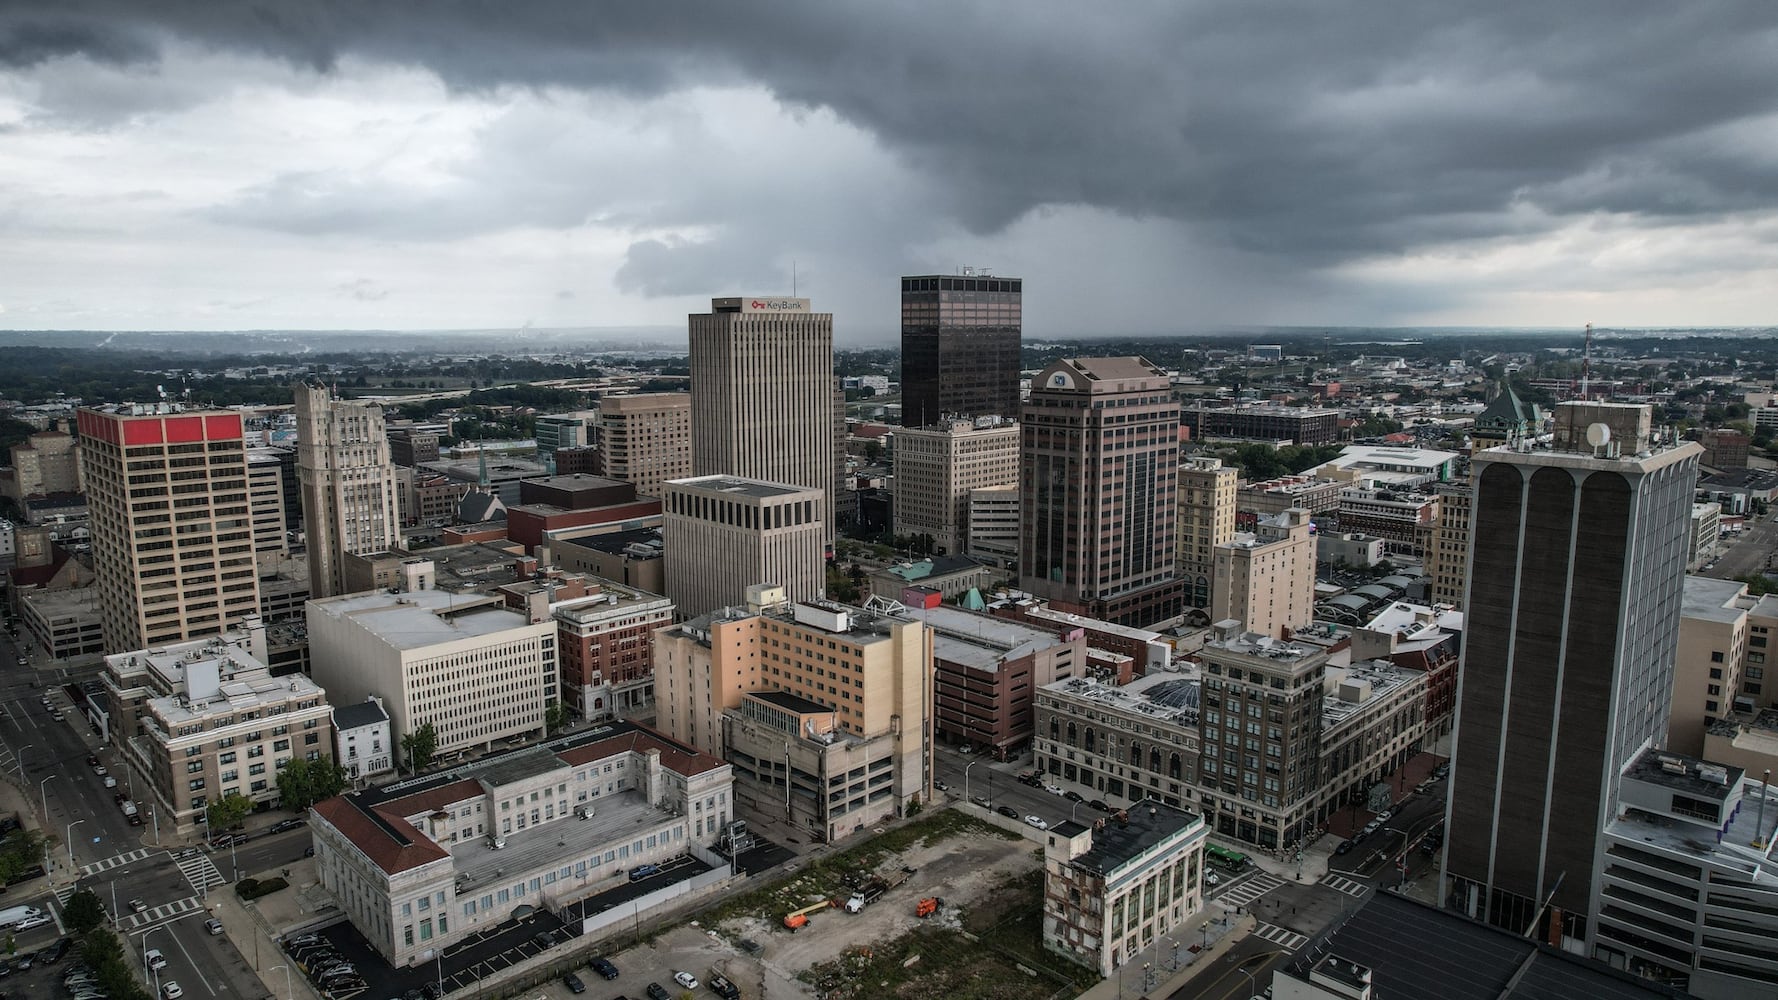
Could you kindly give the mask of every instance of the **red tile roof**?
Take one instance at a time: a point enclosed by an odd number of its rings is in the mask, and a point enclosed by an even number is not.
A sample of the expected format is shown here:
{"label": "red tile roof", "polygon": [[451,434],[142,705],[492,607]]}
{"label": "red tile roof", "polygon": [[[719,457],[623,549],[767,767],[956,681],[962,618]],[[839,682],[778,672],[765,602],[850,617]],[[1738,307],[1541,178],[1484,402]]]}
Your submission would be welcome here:
{"label": "red tile roof", "polygon": [[312,811],[338,830],[385,872],[392,875],[449,857],[449,853],[397,815],[383,809],[377,809],[375,818],[342,795],[313,805]]}
{"label": "red tile roof", "polygon": [[654,733],[639,728],[635,731],[621,734],[568,749],[557,755],[571,765],[580,765],[627,750],[640,753],[657,748],[661,753],[661,764],[667,769],[686,776],[701,774],[726,765],[723,761],[711,755],[682,746]]}

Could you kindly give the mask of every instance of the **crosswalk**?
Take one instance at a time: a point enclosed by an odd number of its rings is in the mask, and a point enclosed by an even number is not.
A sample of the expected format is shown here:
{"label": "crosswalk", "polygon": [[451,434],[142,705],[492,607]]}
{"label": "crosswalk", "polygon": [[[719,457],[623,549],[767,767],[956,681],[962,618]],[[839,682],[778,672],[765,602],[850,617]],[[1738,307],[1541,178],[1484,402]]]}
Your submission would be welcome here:
{"label": "crosswalk", "polygon": [[176,862],[181,872],[195,891],[203,894],[208,888],[225,884],[227,880],[222,876],[210,857],[200,852],[195,852],[183,857],[177,858]]}
{"label": "crosswalk", "polygon": [[1219,895],[1217,899],[1231,906],[1245,906],[1266,893],[1284,884],[1284,880],[1263,871],[1257,871],[1251,876]]}
{"label": "crosswalk", "polygon": [[1275,944],[1289,951],[1299,950],[1309,939],[1304,935],[1276,925],[1261,922],[1257,925],[1254,933],[1259,937]]}
{"label": "crosswalk", "polygon": [[149,908],[141,912],[129,914],[120,919],[126,933],[136,931],[148,926],[166,922],[204,908],[202,903],[196,895]]}
{"label": "crosswalk", "polygon": [[137,849],[100,860],[83,866],[80,870],[80,877],[85,877],[96,874],[141,860],[149,856],[151,852],[145,849]]}
{"label": "crosswalk", "polygon": [[1330,874],[1321,880],[1321,884],[1342,893],[1355,897],[1363,897],[1370,889],[1369,884],[1336,874]]}

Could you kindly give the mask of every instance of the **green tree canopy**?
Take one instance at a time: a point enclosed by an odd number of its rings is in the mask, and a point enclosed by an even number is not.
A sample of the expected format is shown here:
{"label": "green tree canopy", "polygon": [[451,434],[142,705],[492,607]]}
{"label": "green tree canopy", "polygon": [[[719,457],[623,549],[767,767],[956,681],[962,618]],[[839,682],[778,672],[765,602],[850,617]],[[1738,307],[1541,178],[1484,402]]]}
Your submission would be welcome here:
{"label": "green tree canopy", "polygon": [[546,732],[552,734],[563,728],[568,723],[568,712],[559,701],[551,700],[546,707],[545,722]]}
{"label": "green tree canopy", "polygon": [[401,740],[402,747],[408,758],[410,769],[415,772],[422,770],[432,762],[437,748],[437,736],[435,727],[429,720],[413,732],[403,736]]}
{"label": "green tree canopy", "polygon": [[84,934],[99,926],[105,921],[106,915],[101,902],[95,893],[88,889],[80,889],[72,895],[64,907],[63,914],[64,920],[69,929],[78,934]]}
{"label": "green tree canopy", "polygon": [[230,792],[225,795],[209,803],[206,810],[209,828],[213,833],[227,830],[239,824],[253,811],[254,804],[253,800],[237,792]]}
{"label": "green tree canopy", "polygon": [[296,810],[305,809],[317,802],[338,795],[345,787],[346,777],[344,769],[330,758],[322,758],[314,761],[298,758],[290,761],[279,774],[278,780],[281,802],[285,808]]}

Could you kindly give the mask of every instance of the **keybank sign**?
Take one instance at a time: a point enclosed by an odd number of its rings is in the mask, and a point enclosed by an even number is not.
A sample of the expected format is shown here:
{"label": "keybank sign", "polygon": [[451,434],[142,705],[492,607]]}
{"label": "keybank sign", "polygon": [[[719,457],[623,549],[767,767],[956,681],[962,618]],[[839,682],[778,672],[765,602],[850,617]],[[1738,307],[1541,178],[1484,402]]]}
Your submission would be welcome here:
{"label": "keybank sign", "polygon": [[745,301],[744,311],[753,312],[808,312],[810,308],[810,300],[801,298],[752,298]]}

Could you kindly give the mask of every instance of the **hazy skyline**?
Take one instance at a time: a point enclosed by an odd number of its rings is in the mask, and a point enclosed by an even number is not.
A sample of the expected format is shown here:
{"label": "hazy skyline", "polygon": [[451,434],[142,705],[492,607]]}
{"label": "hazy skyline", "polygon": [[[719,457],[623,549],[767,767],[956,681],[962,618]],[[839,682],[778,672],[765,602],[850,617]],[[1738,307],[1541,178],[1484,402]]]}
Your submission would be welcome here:
{"label": "hazy skyline", "polygon": [[791,291],[832,312],[841,345],[894,340],[900,275],[983,265],[1024,278],[1027,338],[1163,333],[1206,325],[1723,326],[1771,324],[1778,295],[1778,9],[1769,4],[1501,3],[1454,9],[1417,3],[1129,3],[1105,12],[1056,3],[331,3],[216,4],[189,0],[24,0],[0,15],[0,329],[420,329],[677,325],[716,295]]}

